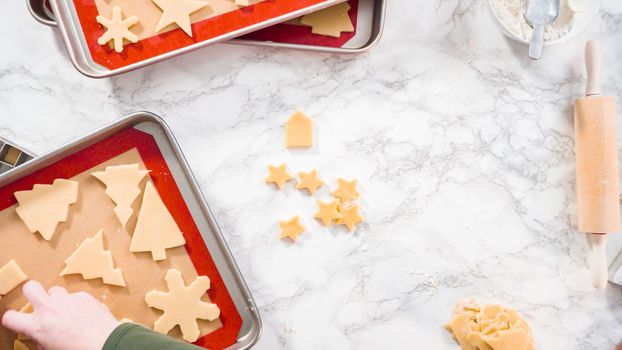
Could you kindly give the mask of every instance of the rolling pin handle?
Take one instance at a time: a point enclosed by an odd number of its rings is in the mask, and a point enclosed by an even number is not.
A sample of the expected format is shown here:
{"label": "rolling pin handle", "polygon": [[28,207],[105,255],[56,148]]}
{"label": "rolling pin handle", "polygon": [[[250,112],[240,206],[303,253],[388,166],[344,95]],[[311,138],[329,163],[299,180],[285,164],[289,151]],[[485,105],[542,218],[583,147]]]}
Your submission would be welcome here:
{"label": "rolling pin handle", "polygon": [[608,271],[605,246],[606,248],[607,234],[589,234],[589,238],[592,251],[591,272],[593,287],[599,289],[606,288],[608,276]]}
{"label": "rolling pin handle", "polygon": [[589,40],[586,44],[585,51],[585,61],[587,73],[587,81],[586,96],[598,95],[602,95],[601,83],[600,76],[600,69],[602,58],[602,54],[600,44],[598,41],[593,40]]}

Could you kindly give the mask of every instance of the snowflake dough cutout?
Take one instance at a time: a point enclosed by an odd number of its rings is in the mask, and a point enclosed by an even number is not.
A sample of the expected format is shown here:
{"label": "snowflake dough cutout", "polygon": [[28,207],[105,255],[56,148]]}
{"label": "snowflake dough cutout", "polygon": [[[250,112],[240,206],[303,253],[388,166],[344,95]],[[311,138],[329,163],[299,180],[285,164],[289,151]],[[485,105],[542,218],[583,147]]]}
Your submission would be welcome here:
{"label": "snowflake dough cutout", "polygon": [[186,0],[152,0],[163,12],[155,29],[155,32],[159,32],[169,25],[174,23],[178,25],[187,35],[191,37],[193,36],[190,18],[190,15],[209,5],[209,2],[204,1]]}
{"label": "snowflake dough cutout", "polygon": [[18,215],[32,233],[39,232],[42,237],[48,241],[52,238],[59,223],[66,221],[70,205],[78,201],[78,183],[75,181],[60,179],[56,179],[52,185],[46,185],[38,184],[34,185],[32,190],[28,191],[19,191],[14,194],[19,205],[16,209]]}
{"label": "snowflake dough cutout", "polygon": [[303,172],[299,172],[299,176],[300,180],[295,187],[298,189],[307,189],[310,194],[314,195],[318,188],[323,187],[324,183],[318,176],[317,171],[315,169],[308,173]]}
{"label": "snowflake dough cutout", "polygon": [[111,20],[100,15],[96,17],[97,22],[106,28],[106,32],[98,39],[98,44],[104,45],[113,40],[114,48],[117,53],[121,53],[124,48],[124,39],[135,44],[138,40],[138,36],[131,32],[129,28],[138,23],[138,19],[136,16],[132,16],[122,19],[123,15],[120,7],[114,6],[112,16]]}
{"label": "snowflake dough cutout", "polygon": [[106,193],[116,205],[114,212],[121,223],[123,228],[126,228],[127,223],[133,214],[132,204],[141,193],[139,186],[140,183],[149,172],[148,170],[140,170],[138,164],[129,164],[130,165],[107,166],[105,171],[95,172],[91,174],[105,184],[106,188]]}
{"label": "snowflake dough cutout", "polygon": [[65,260],[66,268],[61,272],[61,276],[72,274],[81,274],[85,280],[92,279],[101,278],[105,284],[125,287],[126,285],[121,269],[114,267],[113,257],[111,252],[104,249],[103,230],[99,230],[97,234],[92,238],[88,238]]}
{"label": "snowflake dough cutout", "polygon": [[354,27],[348,13],[351,7],[348,3],[343,3],[306,15],[301,18],[300,23],[312,27],[312,33],[315,34],[339,38],[342,32],[354,32]]}
{"label": "snowflake dough cutout", "polygon": [[177,325],[179,325],[183,335],[183,339],[191,343],[196,341],[200,337],[200,332],[197,320],[200,319],[211,321],[216,320],[220,315],[220,309],[215,304],[202,301],[201,299],[210,287],[210,279],[206,276],[200,276],[188,286],[185,285],[181,272],[173,269],[167,271],[165,279],[169,292],[151,291],[146,294],[145,300],[149,307],[155,308],[163,311],[162,315],[154,324],[154,330],[163,334],[166,334]]}

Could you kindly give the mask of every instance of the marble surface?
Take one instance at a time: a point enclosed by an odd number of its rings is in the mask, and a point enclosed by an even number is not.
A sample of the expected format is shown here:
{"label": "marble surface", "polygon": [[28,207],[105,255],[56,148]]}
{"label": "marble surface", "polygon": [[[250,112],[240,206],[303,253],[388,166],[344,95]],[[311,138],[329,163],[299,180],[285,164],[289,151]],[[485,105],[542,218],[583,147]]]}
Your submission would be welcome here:
{"label": "marble surface", "polygon": [[[135,110],[149,110],[164,117],[177,136],[261,311],[265,331],[256,349],[458,349],[442,326],[458,298],[473,296],[482,301],[496,301],[516,307],[532,325],[539,350],[612,349],[622,340],[622,288],[613,286],[598,292],[590,287],[585,238],[576,232],[572,111],[571,104],[585,90],[581,48],[587,38],[601,38],[604,50],[604,89],[611,95],[622,96],[622,2],[608,0],[585,34],[565,44],[546,49],[542,62],[529,62],[525,46],[509,41],[496,30],[484,1],[452,0],[432,1],[390,0],[386,32],[380,45],[369,54],[354,57],[221,45],[112,79],[94,81],[79,74],[69,62],[58,33],[33,21],[22,1],[6,1],[0,26],[4,48],[0,57],[0,135],[41,154]],[[289,187],[281,193],[263,183],[267,164],[286,162],[293,171],[316,168],[332,187],[337,177],[360,179],[365,223],[351,235],[340,229],[325,229],[311,218],[315,200]],[[283,148],[283,122],[296,106],[315,116],[319,146],[308,152],[290,152]],[[308,230],[295,245],[279,242],[277,221],[300,213]],[[323,189],[317,197],[327,197],[328,189]]]}

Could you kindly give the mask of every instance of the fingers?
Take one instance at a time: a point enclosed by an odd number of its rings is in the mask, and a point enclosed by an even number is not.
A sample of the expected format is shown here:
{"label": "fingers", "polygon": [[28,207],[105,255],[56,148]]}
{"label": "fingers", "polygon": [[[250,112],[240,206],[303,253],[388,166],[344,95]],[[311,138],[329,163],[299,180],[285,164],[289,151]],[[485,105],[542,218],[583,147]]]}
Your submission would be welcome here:
{"label": "fingers", "polygon": [[23,334],[30,337],[36,327],[36,320],[32,314],[21,313],[14,310],[8,310],[4,315],[2,319],[2,325],[8,329],[16,333]]}
{"label": "fingers", "polygon": [[25,284],[23,288],[23,292],[26,297],[32,305],[34,309],[44,306],[49,296],[43,287],[39,282],[34,281],[30,281]]}
{"label": "fingers", "polygon": [[48,290],[48,294],[51,296],[59,296],[68,295],[68,291],[64,288],[59,286],[53,286]]}

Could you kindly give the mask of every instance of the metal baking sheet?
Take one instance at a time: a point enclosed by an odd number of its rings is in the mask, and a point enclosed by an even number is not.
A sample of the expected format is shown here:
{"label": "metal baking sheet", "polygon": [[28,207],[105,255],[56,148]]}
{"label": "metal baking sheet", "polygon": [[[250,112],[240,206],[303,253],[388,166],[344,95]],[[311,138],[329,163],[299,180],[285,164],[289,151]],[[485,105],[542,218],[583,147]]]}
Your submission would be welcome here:
{"label": "metal baking sheet", "polygon": [[261,333],[261,322],[259,314],[252,297],[214,218],[201,193],[197,183],[171,131],[162,119],[155,115],[148,112],[138,112],[125,117],[62,147],[44,155],[33,159],[26,163],[17,166],[0,176],[0,189],[18,180],[105,139],[130,128],[134,128],[148,134],[152,135],[173,177],[199,231],[238,311],[242,320],[242,325],[235,344],[227,349],[248,349],[256,343]]}

